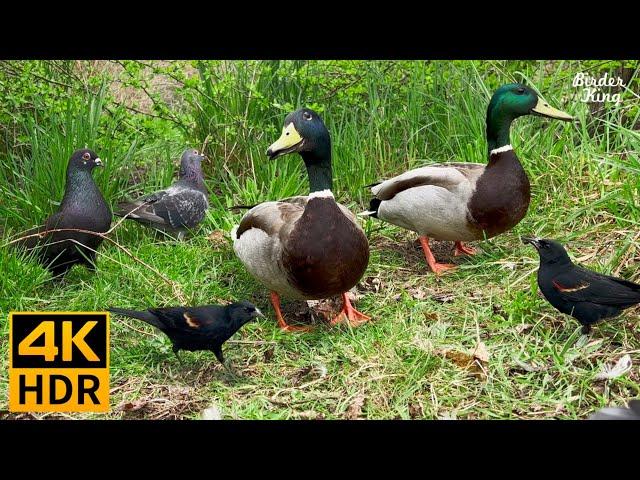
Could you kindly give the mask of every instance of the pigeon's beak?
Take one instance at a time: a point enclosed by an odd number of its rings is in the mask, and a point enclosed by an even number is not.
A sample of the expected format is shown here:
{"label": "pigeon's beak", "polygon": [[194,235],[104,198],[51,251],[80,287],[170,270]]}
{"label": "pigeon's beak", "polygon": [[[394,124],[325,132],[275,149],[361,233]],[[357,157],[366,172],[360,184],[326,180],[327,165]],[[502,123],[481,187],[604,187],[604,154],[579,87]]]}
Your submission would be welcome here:
{"label": "pigeon's beak", "polygon": [[95,165],[101,167],[103,167],[104,166],[102,160],[100,158],[96,158],[94,161]]}
{"label": "pigeon's beak", "polygon": [[522,236],[521,239],[524,244],[530,244],[534,246],[537,250],[539,247],[539,239],[530,237],[526,237]]}
{"label": "pigeon's beak", "polygon": [[254,318],[259,317],[265,318],[265,315],[257,308],[256,307],[254,314]]}

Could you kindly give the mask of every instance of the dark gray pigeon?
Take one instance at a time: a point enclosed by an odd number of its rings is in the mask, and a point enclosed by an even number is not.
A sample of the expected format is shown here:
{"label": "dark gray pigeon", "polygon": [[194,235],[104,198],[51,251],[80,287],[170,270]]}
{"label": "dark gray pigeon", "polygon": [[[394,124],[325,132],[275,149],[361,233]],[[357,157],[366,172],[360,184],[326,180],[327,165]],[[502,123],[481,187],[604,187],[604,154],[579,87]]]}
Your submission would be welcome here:
{"label": "dark gray pigeon", "polygon": [[46,220],[44,226],[36,227],[23,235],[41,233],[43,235],[27,238],[18,244],[35,251],[41,262],[57,277],[61,277],[76,263],[85,264],[90,270],[95,270],[95,251],[103,241],[101,237],[87,233],[75,232],[56,232],[45,234],[45,231],[55,229],[79,229],[102,233],[109,231],[112,218],[112,214],[110,209],[92,176],[93,169],[97,166],[102,166],[102,161],[92,150],[82,149],[74,152],[69,161],[66,174],[65,192],[59,209]]}
{"label": "dark gray pigeon", "polygon": [[141,223],[171,234],[179,239],[183,239],[187,231],[197,226],[204,218],[209,205],[207,197],[208,193],[205,185],[201,166],[201,162],[205,157],[196,150],[188,149],[182,155],[179,175],[179,179],[168,188],[140,198],[134,201],[119,203],[115,215],[124,216]]}
{"label": "dark gray pigeon", "polygon": [[604,408],[589,417],[589,420],[640,420],[640,400],[630,400],[628,408],[622,407],[610,407]]}

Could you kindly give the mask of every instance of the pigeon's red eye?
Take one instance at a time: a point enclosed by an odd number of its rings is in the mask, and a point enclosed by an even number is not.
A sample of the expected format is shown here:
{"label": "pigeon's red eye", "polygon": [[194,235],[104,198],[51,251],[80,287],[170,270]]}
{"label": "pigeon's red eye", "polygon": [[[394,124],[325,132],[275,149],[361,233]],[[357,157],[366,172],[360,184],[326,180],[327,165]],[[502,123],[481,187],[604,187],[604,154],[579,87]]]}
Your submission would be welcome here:
{"label": "pigeon's red eye", "polygon": [[85,160],[89,160],[90,158],[90,154],[88,153],[84,153],[82,158]]}

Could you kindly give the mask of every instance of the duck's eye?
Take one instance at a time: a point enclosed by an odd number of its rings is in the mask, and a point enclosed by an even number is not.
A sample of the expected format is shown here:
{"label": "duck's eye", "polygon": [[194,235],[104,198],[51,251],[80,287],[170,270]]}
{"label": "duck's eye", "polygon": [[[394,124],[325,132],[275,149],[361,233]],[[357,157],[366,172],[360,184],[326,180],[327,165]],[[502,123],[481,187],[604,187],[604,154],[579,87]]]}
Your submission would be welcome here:
{"label": "duck's eye", "polygon": [[312,115],[308,112],[303,112],[303,118],[306,120],[310,120],[312,119]]}
{"label": "duck's eye", "polygon": [[88,161],[90,159],[90,155],[87,151],[87,153],[84,153],[82,157],[84,159],[82,160]]}
{"label": "duck's eye", "polygon": [[517,90],[517,91],[518,94],[522,94],[526,92],[525,88],[521,87],[520,86]]}

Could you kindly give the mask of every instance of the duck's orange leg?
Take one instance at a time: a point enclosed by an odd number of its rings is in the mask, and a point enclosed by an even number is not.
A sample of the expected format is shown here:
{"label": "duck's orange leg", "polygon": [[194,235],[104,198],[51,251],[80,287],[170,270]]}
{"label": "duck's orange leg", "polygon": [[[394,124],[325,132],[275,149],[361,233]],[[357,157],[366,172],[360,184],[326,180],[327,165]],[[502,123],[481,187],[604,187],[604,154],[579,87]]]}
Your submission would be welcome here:
{"label": "duck's orange leg", "polygon": [[292,326],[287,324],[284,319],[280,307],[280,299],[278,293],[274,291],[271,291],[270,296],[271,302],[274,308],[276,315],[279,327],[284,331],[309,331],[313,329],[309,326]]}
{"label": "duck's orange leg", "polygon": [[451,264],[442,264],[437,262],[431,250],[429,245],[429,241],[428,237],[424,236],[420,236],[419,240],[423,249],[425,256],[427,262],[432,271],[437,275],[441,274],[445,271],[455,268],[455,265]]}
{"label": "duck's orange leg", "polygon": [[456,241],[455,243],[455,247],[454,256],[467,255],[474,255],[478,252],[475,248],[465,245],[464,245],[462,241]]}
{"label": "duck's orange leg", "polygon": [[362,313],[357,310],[352,306],[347,294],[346,292],[342,294],[343,302],[343,307],[340,313],[330,321],[331,326],[341,322],[346,318],[350,326],[355,327],[361,325],[372,318]]}

